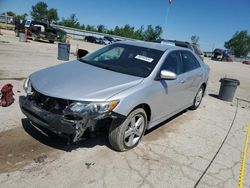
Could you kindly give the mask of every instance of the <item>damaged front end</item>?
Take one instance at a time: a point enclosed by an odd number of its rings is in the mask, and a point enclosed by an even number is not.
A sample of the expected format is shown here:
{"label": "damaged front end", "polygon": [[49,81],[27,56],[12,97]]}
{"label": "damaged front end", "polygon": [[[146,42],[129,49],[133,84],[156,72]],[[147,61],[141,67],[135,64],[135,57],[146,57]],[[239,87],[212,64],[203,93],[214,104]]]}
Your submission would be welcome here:
{"label": "damaged front end", "polygon": [[118,105],[119,101],[101,102],[88,102],[76,101],[51,97],[44,95],[32,88],[30,81],[26,79],[24,86],[25,91],[27,92],[27,96],[20,96],[19,101],[22,112],[33,122],[59,135],[69,136],[71,142],[76,142],[80,140],[87,129],[94,132],[96,124],[106,119],[115,119],[119,121],[122,121],[126,118],[121,115],[112,112],[113,109]]}
{"label": "damaged front end", "polygon": [[94,131],[97,121],[110,117],[112,118],[116,118],[112,112],[113,109],[118,105],[119,101],[112,101],[108,102],[74,102],[72,103],[63,110],[63,114],[65,118],[66,119],[75,123],[76,129],[76,133],[73,139],[73,142],[78,141],[82,136],[86,129],[88,128],[92,131]]}

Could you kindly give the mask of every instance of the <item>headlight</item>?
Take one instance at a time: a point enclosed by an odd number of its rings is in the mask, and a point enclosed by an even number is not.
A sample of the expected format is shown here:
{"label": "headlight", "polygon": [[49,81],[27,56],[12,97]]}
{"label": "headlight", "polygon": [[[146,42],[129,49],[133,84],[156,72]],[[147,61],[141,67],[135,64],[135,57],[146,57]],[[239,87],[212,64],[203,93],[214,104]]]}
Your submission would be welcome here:
{"label": "headlight", "polygon": [[119,101],[117,99],[116,101],[104,102],[89,103],[85,102],[75,102],[70,105],[63,110],[64,115],[69,116],[71,116],[79,118],[90,118],[99,119],[105,116],[110,112],[118,105]]}
{"label": "headlight", "polygon": [[25,91],[27,94],[27,95],[31,95],[32,94],[32,90],[30,77],[26,77],[28,78],[24,81],[24,83],[23,87]]}

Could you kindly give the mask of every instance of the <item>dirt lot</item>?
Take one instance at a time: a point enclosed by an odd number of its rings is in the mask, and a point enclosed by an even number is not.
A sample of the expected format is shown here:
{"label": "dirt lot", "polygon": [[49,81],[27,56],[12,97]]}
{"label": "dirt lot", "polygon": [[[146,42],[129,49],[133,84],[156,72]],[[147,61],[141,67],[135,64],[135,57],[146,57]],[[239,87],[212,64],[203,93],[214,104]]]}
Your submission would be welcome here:
{"label": "dirt lot", "polygon": [[[173,118],[159,125],[145,135],[138,147],[128,152],[121,153],[111,150],[105,134],[100,134],[75,145],[67,146],[63,140],[55,136],[51,137],[32,126],[20,111],[18,103],[18,96],[24,94],[22,87],[24,78],[33,72],[42,68],[63,63],[57,59],[57,44],[51,44],[44,42],[19,43],[13,32],[2,31],[4,36],[0,36],[0,87],[9,82],[14,85],[15,103],[7,108],[0,108],[0,187],[119,187],[193,187],[217,151],[233,121],[233,127],[223,147],[198,185],[198,187],[237,187],[241,163],[241,158],[245,140],[248,122],[250,124],[250,101],[250,66],[237,63],[216,62],[205,58],[211,69],[210,78],[207,93],[200,108],[196,111],[184,111]],[[239,79],[241,83],[235,96],[243,100],[235,100],[231,103],[222,101],[213,96],[219,93],[219,79],[226,76]],[[82,48],[92,51],[99,48],[99,45],[76,41],[71,41],[71,51],[74,52],[77,44]],[[245,187],[250,187],[250,147],[247,152],[244,182]],[[76,59],[72,54],[71,59]]]}

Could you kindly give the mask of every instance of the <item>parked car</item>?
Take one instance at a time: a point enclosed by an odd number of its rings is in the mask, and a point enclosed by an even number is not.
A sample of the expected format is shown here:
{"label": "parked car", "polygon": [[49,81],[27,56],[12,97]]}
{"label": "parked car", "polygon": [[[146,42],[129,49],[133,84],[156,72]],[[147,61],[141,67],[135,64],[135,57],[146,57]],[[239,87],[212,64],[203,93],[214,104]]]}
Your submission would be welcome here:
{"label": "parked car", "polygon": [[113,37],[107,36],[102,37],[107,40],[111,43],[117,42],[116,41]]}
{"label": "parked car", "polygon": [[97,38],[97,39],[96,43],[104,45],[106,45],[110,44],[110,41],[109,41],[104,38]]}
{"label": "parked car", "polygon": [[121,39],[115,39],[115,42],[123,41]]}
{"label": "parked car", "polygon": [[21,31],[21,33],[25,33],[25,29],[27,29],[27,33],[29,39],[30,38],[33,40],[38,40],[40,39],[49,41],[51,43],[55,43],[53,42],[57,40],[57,30],[54,28],[45,23],[37,21],[29,20],[27,20],[20,24],[17,23],[15,26],[15,33],[17,37]]}
{"label": "parked car", "polygon": [[223,56],[223,51],[225,50],[221,49],[218,49],[218,48],[214,50],[213,53],[212,57],[210,58],[213,60],[217,60],[221,61]]}
{"label": "parked car", "polygon": [[250,65],[250,60],[246,60],[241,63],[245,64]]}
{"label": "parked car", "polygon": [[108,40],[104,38],[102,38],[103,44],[106,45],[110,44],[112,43]]}
{"label": "parked car", "polygon": [[159,39],[152,42],[155,42],[163,44],[172,45],[180,47],[187,48],[191,50],[195,53],[203,60],[204,60],[204,54],[197,44],[195,44],[183,41],[171,40]]}
{"label": "parked car", "polygon": [[135,147],[139,142],[145,131],[155,126],[178,113],[188,108],[195,110],[200,105],[206,89],[209,73],[209,67],[191,50],[168,45],[158,44],[147,42],[124,41],[111,44],[77,60],[44,69],[30,75],[26,80],[24,86],[27,96],[20,96],[19,101],[22,111],[34,125],[42,127],[60,135],[69,135],[73,142],[79,141],[86,130],[93,131],[97,130],[102,126],[109,126],[109,141],[112,147],[118,151],[125,151]]}
{"label": "parked car", "polygon": [[213,54],[211,58],[212,60],[223,61],[232,62],[234,58],[234,55],[232,51],[228,50],[218,49],[218,48],[214,50],[213,53]]}
{"label": "parked car", "polygon": [[213,54],[213,52],[204,52],[204,57],[210,57],[211,58]]}
{"label": "parked car", "polygon": [[85,39],[85,41],[93,43],[97,43],[97,38],[93,36],[86,36]]}

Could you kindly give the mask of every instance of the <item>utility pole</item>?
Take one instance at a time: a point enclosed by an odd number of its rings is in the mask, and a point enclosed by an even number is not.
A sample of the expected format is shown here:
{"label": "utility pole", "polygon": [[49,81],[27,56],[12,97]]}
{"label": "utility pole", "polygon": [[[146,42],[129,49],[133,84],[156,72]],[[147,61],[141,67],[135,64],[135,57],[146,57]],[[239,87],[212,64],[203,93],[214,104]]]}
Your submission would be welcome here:
{"label": "utility pole", "polygon": [[215,45],[215,43],[213,43],[212,47],[212,51],[214,51]]}
{"label": "utility pole", "polygon": [[166,16],[166,32],[165,37],[167,40],[167,35],[168,27],[167,29],[168,23],[168,18],[169,14],[170,6],[168,6]]}
{"label": "utility pole", "polygon": [[7,29],[7,22],[8,24],[7,19],[7,11],[5,14],[6,26],[6,31]]}

